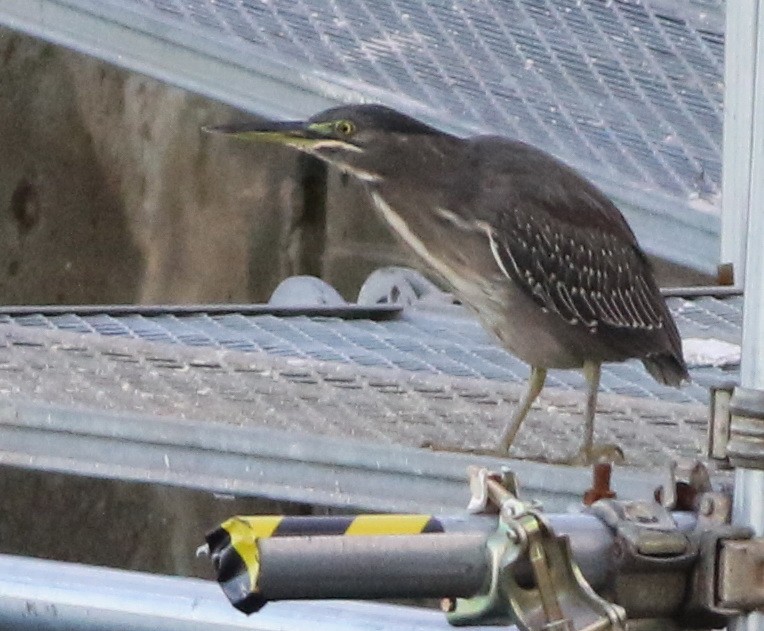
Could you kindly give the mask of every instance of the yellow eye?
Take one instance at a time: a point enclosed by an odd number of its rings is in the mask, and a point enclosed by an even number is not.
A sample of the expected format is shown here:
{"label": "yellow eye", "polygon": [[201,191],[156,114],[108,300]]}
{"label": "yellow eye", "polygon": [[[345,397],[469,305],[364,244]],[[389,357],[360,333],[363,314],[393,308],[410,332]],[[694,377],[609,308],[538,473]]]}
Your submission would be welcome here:
{"label": "yellow eye", "polygon": [[339,135],[349,136],[353,134],[356,130],[354,123],[348,120],[340,120],[335,125],[335,130]]}

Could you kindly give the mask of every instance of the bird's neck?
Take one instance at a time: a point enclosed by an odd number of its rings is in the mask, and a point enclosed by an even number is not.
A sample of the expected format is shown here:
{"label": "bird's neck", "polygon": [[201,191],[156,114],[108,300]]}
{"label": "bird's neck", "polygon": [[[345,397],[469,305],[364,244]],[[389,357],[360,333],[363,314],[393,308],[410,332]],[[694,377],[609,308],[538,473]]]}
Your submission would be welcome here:
{"label": "bird's neck", "polygon": [[[380,171],[381,178],[367,182],[369,190],[383,197],[388,203],[397,208],[415,208],[436,203],[457,185],[461,188],[462,152],[455,151],[451,144],[456,139],[446,138],[427,138],[415,140],[411,139],[399,145],[391,158]],[[421,146],[420,141],[429,146]]]}

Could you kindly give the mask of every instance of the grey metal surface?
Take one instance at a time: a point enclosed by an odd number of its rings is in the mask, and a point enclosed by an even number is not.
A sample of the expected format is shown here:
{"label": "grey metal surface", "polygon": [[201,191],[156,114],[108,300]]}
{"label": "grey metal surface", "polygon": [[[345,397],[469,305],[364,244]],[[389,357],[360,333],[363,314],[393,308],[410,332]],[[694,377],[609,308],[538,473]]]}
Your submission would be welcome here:
{"label": "grey metal surface", "polygon": [[526,140],[573,162],[620,202],[648,250],[670,259],[712,272],[716,263],[723,90],[723,4],[709,1],[541,0],[427,2],[423,0],[265,0],[4,0],[0,10],[1,22],[267,116],[303,116],[340,102],[367,100],[383,101],[459,134],[490,130]]}
{"label": "grey metal surface", "polygon": [[[750,151],[749,170],[733,180],[727,179],[726,184],[730,185],[727,201],[741,204],[743,208],[736,211],[738,238],[745,241],[745,294],[740,385],[749,391],[744,393],[752,400],[751,411],[746,416],[756,417],[761,408],[760,401],[764,391],[764,247],[764,174],[764,97],[762,90],[764,77],[764,3],[756,0],[736,8],[733,4],[728,10],[728,18],[736,32],[745,38],[738,45],[752,44],[755,56],[740,68],[735,84],[741,91],[741,98],[731,103],[732,108],[726,121],[728,135],[742,141],[741,149]],[[761,430],[756,432],[753,417],[749,423],[749,435],[743,444],[747,443],[750,459],[742,463],[752,468],[738,468],[735,472],[735,491],[733,503],[733,523],[751,526],[759,536],[764,536],[764,465],[762,457],[763,437]],[[733,626],[736,631],[764,631],[764,612],[751,614]],[[745,53],[738,51],[733,58],[746,57]],[[733,416],[733,425],[744,420]],[[733,400],[744,392],[736,390]],[[741,157],[744,161],[747,156],[744,152]]]}
{"label": "grey metal surface", "polygon": [[736,497],[733,506],[733,520],[737,523],[751,526],[758,537],[764,537],[764,492],[764,471],[759,471],[739,469],[735,473],[735,481]]}
{"label": "grey metal surface", "polygon": [[745,117],[735,126],[730,126],[730,133],[749,134],[751,153],[749,188],[743,188],[747,182],[739,181],[738,199],[747,206],[747,221],[740,228],[747,241],[746,253],[745,300],[743,331],[743,354],[741,362],[741,385],[747,388],[764,390],[764,246],[764,159],[764,49],[764,5],[757,1],[758,10],[756,29],[756,63],[751,67],[740,70],[747,77],[748,89],[753,93],[752,118],[750,128],[736,127],[746,123]]}
{"label": "grey metal surface", "polygon": [[[282,357],[273,354],[165,344],[140,340],[2,325],[0,329],[0,394],[59,405],[78,406],[217,422],[214,431],[201,431],[200,438],[217,441],[227,426],[258,427],[345,438],[352,437],[385,445],[417,446],[427,442],[491,449],[523,391],[525,386],[496,379],[415,372],[388,365],[383,367],[301,358],[289,353]],[[651,468],[664,465],[670,458],[695,457],[704,451],[708,411],[704,405],[602,393],[598,405],[597,440],[622,444],[630,465]],[[579,443],[584,399],[581,393],[551,386],[531,413],[512,453],[517,457],[555,459],[569,456]],[[306,345],[308,341],[297,329],[294,343]],[[392,338],[403,350],[415,342]],[[544,486],[553,483],[541,466]],[[121,432],[131,425],[115,424]]]}
{"label": "grey metal surface", "polygon": [[332,305],[312,303],[298,306],[300,302],[288,304],[238,304],[222,303],[208,304],[153,305],[131,304],[97,305],[52,305],[38,306],[32,305],[0,306],[0,311],[3,315],[18,318],[41,315],[45,317],[74,316],[146,317],[166,316],[171,317],[196,316],[202,314],[210,316],[231,315],[251,316],[256,315],[266,315],[278,317],[294,317],[298,316],[349,319],[383,320],[396,317],[402,310],[401,306],[389,304],[379,304],[369,305],[349,304],[344,302]]}
{"label": "grey metal surface", "polygon": [[745,278],[747,226],[752,173],[753,123],[755,95],[756,90],[753,76],[756,63],[759,1],[729,3],[726,24],[724,117],[723,152],[722,169],[723,209],[721,222],[720,262],[733,264],[736,284],[742,287]]}
{"label": "grey metal surface", "polygon": [[[0,629],[11,631],[72,631],[198,631],[202,629],[213,631],[303,631],[308,628],[312,631],[398,631],[405,628],[414,631],[446,631],[449,627],[442,612],[390,605],[354,602],[322,602],[274,603],[256,615],[247,617],[232,608],[217,584],[208,581],[161,576],[19,557],[0,555]],[[492,627],[475,627],[476,631],[488,631]]]}
{"label": "grey metal surface", "polygon": [[[756,536],[764,537],[764,470],[736,469],[734,486],[735,492],[733,506],[733,523],[740,525],[747,525],[754,529]],[[731,631],[764,631],[764,612],[750,614],[731,625]]]}
{"label": "grey metal surface", "polygon": [[266,601],[316,599],[377,599],[474,597],[484,589],[491,571],[485,533],[431,534],[364,537],[315,536],[307,537],[271,537],[258,543],[260,569],[258,575],[258,596]]}
{"label": "grey metal surface", "polygon": [[[304,415],[293,418],[289,432],[268,427],[285,416],[275,395],[267,418],[258,417],[250,409],[218,403],[212,409],[167,409],[154,402],[154,411],[162,416],[111,413],[98,409],[32,403],[3,397],[0,401],[0,464],[86,476],[175,485],[226,494],[251,496],[352,510],[426,512],[447,515],[462,512],[469,497],[466,473],[468,465],[480,464],[495,469],[509,463],[522,481],[523,497],[540,500],[548,510],[560,512],[577,503],[592,482],[588,470],[454,453],[437,453],[401,445],[400,437],[391,431],[383,440],[369,441],[366,424],[374,419],[367,410],[356,410],[358,417],[336,418],[336,426],[319,434],[321,419],[309,418],[311,406],[302,406]],[[624,498],[647,498],[662,479],[658,474],[618,468],[614,477],[614,486]],[[315,388],[286,389],[282,395],[305,396]],[[134,399],[146,404],[152,394],[132,392]],[[114,393],[100,393],[98,404]],[[426,409],[414,421],[426,421]],[[322,412],[320,405],[312,405],[314,411]],[[348,434],[367,439],[348,438]]]}
{"label": "grey metal surface", "polygon": [[743,296],[712,297],[708,296],[699,296],[690,298],[672,297],[667,299],[669,307],[676,321],[683,339],[693,338],[717,339],[740,345],[742,341]]}
{"label": "grey metal surface", "polygon": [[[25,306],[23,313],[0,313],[0,324],[13,324],[25,327],[146,340],[185,346],[220,348],[249,352],[265,352],[272,355],[384,368],[395,368],[422,374],[480,378],[521,384],[528,374],[527,366],[502,349],[464,308],[440,305],[431,309],[406,309],[401,318],[385,322],[360,319],[258,316],[236,313],[229,314],[199,313],[184,314],[160,313],[115,315],[94,313],[95,308],[81,314],[69,313],[50,315],[34,314]],[[638,361],[608,365],[603,368],[601,387],[604,393],[668,401],[707,404],[709,385],[737,381],[739,366],[736,362],[710,366],[688,357],[693,382],[678,390],[661,386],[653,380]],[[668,301],[683,338],[713,339],[740,346],[742,315],[742,296],[713,297],[673,298]],[[551,371],[548,380],[549,385],[566,390],[583,390],[585,381],[579,371]]]}
{"label": "grey metal surface", "polygon": [[[411,597],[472,596],[484,589],[491,564],[486,551],[486,537],[496,531],[496,516],[471,515],[458,522],[457,530],[452,530],[450,521],[444,519],[444,533],[424,535],[363,537],[309,536],[269,537],[258,544],[260,565],[258,578],[259,594],[265,601],[288,599],[335,598],[393,599]],[[568,537],[575,561],[589,584],[597,591],[609,587],[615,571],[613,557],[614,536],[612,531],[593,514],[547,514],[546,519],[556,534]],[[533,584],[533,572],[526,556],[515,561],[514,576],[521,585]]]}

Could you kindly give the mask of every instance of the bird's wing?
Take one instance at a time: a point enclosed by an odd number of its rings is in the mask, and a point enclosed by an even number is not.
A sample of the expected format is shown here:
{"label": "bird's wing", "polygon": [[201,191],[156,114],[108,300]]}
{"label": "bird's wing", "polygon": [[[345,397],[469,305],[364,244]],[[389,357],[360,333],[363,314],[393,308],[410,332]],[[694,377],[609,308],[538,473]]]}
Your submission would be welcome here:
{"label": "bird's wing", "polygon": [[612,328],[650,331],[663,328],[669,318],[652,276],[649,263],[634,241],[625,235],[599,227],[585,227],[564,222],[557,217],[568,211],[575,213],[575,209],[558,208],[554,213],[537,200],[514,200],[511,207],[498,214],[498,220],[486,226],[493,255],[501,270],[525,291],[541,307],[557,314],[571,324],[580,324],[593,330],[604,325]]}

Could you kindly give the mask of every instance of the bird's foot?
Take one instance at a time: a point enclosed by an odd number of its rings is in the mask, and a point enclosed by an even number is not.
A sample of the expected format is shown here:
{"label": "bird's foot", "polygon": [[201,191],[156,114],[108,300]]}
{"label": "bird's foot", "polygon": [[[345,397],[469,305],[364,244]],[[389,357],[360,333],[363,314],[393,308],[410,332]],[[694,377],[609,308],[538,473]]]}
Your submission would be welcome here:
{"label": "bird's foot", "polygon": [[605,462],[615,464],[623,464],[625,461],[625,455],[621,448],[617,445],[604,443],[605,444],[594,444],[582,447],[577,454],[572,457],[565,463],[574,466],[587,466],[598,463]]}

